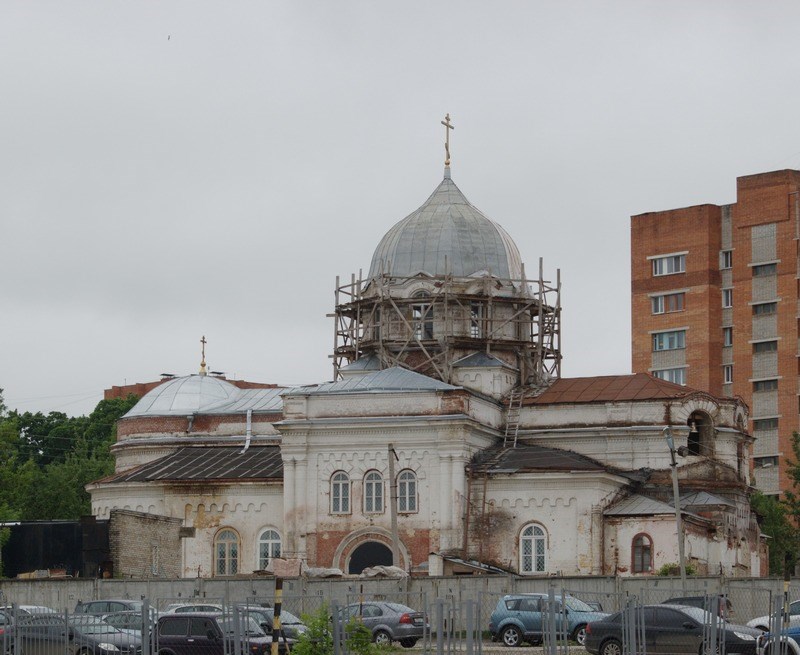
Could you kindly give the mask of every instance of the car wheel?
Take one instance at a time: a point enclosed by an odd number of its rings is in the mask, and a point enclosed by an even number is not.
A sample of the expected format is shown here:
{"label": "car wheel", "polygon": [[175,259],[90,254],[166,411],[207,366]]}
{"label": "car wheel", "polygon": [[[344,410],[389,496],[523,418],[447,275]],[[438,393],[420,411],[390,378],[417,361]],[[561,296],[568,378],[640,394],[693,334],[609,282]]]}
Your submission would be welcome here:
{"label": "car wheel", "polygon": [[518,627],[510,625],[503,629],[501,636],[501,640],[504,646],[509,647],[513,647],[520,646],[522,642],[522,634]]}
{"label": "car wheel", "polygon": [[392,640],[391,635],[387,632],[383,630],[379,630],[374,633],[373,638],[373,642],[378,645],[391,645]]}
{"label": "car wheel", "polygon": [[573,631],[571,635],[571,639],[576,642],[581,646],[584,646],[586,638],[586,625],[578,625]]}
{"label": "car wheel", "polygon": [[417,642],[417,638],[407,638],[399,640],[400,645],[405,648],[412,648]]}
{"label": "car wheel", "polygon": [[600,655],[622,655],[622,649],[621,645],[619,641],[615,639],[610,639],[602,644],[600,651]]}
{"label": "car wheel", "polygon": [[[699,648],[698,655],[707,655],[707,650],[705,644],[701,644]],[[715,650],[716,655],[720,655],[720,645],[718,642],[716,645],[716,652]]]}

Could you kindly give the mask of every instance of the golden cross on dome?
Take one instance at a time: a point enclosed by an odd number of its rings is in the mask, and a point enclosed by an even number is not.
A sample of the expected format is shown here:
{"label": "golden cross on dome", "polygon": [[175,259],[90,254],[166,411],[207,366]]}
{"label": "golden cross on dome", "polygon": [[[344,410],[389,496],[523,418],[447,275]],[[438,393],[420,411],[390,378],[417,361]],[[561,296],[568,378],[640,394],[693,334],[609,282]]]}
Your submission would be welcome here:
{"label": "golden cross on dome", "polygon": [[206,375],[205,349],[205,344],[206,346],[207,341],[204,335],[203,335],[200,341],[201,345],[201,350],[202,354],[201,356],[200,375]]}
{"label": "golden cross on dome", "polygon": [[450,166],[450,153],[449,144],[450,130],[454,130],[454,126],[450,122],[450,118],[449,113],[447,113],[444,121],[440,123],[446,127],[446,138],[445,147],[446,153],[445,166]]}

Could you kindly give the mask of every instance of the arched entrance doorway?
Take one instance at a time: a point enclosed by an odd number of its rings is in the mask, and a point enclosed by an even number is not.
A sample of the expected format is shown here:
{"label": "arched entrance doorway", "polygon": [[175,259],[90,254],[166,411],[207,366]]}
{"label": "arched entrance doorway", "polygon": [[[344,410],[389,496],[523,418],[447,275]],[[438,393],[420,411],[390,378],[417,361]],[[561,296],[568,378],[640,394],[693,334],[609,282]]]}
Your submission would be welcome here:
{"label": "arched entrance doorway", "polygon": [[392,553],[389,547],[382,543],[374,541],[367,541],[355,548],[350,557],[348,567],[348,574],[360,574],[365,568],[382,565],[387,566],[392,565]]}

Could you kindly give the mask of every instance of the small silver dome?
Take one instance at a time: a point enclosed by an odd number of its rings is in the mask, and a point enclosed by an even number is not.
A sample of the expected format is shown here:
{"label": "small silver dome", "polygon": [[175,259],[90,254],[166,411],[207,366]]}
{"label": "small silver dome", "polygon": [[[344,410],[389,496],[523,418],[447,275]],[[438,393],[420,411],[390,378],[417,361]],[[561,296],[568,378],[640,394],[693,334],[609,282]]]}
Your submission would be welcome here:
{"label": "small silver dome", "polygon": [[445,168],[445,179],[421,207],[392,227],[383,238],[375,250],[368,277],[373,278],[383,273],[401,277],[410,277],[422,272],[436,277],[449,273],[457,277],[468,277],[476,274],[489,273],[500,278],[520,279],[522,267],[519,251],[507,232],[470,203],[450,178],[449,169]]}
{"label": "small silver dome", "polygon": [[149,416],[187,415],[194,413],[202,413],[231,399],[240,392],[237,387],[229,382],[215,377],[200,375],[191,375],[172,379],[147,392],[134,407],[124,417]]}

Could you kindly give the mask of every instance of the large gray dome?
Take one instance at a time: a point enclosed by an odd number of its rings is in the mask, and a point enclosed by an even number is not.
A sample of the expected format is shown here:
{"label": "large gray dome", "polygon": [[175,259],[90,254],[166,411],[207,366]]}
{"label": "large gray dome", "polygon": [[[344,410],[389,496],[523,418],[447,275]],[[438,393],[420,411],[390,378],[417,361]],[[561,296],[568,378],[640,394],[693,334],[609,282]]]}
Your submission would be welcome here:
{"label": "large gray dome", "polygon": [[449,169],[445,169],[445,178],[423,205],[391,228],[375,249],[368,276],[372,278],[384,273],[400,277],[411,277],[421,272],[436,276],[451,274],[457,277],[467,277],[477,273],[488,272],[499,278],[521,279],[521,259],[518,249],[506,231],[470,203],[450,178]]}
{"label": "large gray dome", "polygon": [[207,411],[234,398],[239,392],[238,388],[229,382],[215,377],[202,375],[191,375],[170,380],[158,386],[145,394],[133,408],[126,414],[125,418],[137,416],[156,416],[185,415]]}

